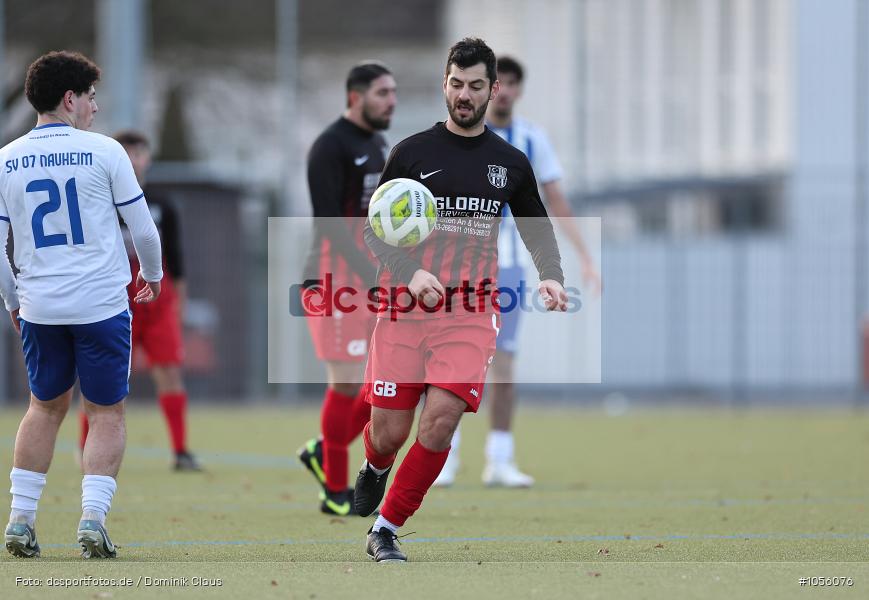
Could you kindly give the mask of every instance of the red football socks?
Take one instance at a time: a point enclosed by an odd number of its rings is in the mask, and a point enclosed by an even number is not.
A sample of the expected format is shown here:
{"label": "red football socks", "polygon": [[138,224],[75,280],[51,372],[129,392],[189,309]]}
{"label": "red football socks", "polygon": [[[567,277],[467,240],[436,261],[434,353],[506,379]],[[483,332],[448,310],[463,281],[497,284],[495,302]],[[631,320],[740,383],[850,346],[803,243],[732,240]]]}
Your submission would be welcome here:
{"label": "red football socks", "polygon": [[326,391],[321,413],[321,431],[323,438],[323,466],[326,478],[326,487],[333,492],[345,491],[348,485],[348,447],[350,443],[357,434],[351,433],[351,418],[355,396],[345,395],[330,388]]}
{"label": "red football socks", "polygon": [[381,509],[381,515],[391,523],[397,526],[403,526],[407,519],[413,515],[420,506],[425,495],[441,471],[445,463],[449,452],[449,448],[441,452],[434,452],[424,447],[417,439],[401,463]]}
{"label": "red football socks", "polygon": [[168,428],[173,449],[176,454],[186,451],[186,426],[187,396],[185,392],[176,392],[172,393],[166,393],[159,396],[159,403],[167,423]]}
{"label": "red football socks", "polygon": [[379,470],[387,469],[393,464],[396,458],[396,454],[387,455],[379,454],[374,448],[370,439],[370,431],[371,423],[369,422],[364,427],[362,436],[365,450],[366,459],[371,466]]}

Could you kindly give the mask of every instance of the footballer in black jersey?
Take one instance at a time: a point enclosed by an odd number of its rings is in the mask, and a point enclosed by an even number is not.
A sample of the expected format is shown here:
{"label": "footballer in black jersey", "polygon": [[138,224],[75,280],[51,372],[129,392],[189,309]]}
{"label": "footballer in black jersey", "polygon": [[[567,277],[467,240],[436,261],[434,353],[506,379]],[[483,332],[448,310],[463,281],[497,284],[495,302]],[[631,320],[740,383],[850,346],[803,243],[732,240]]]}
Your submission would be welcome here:
{"label": "footballer in black jersey", "polygon": [[[376,561],[406,561],[406,555],[398,548],[397,531],[416,511],[446,461],[452,435],[465,411],[477,411],[488,367],[494,355],[499,320],[497,302],[476,302],[489,299],[496,275],[498,226],[502,209],[508,204],[517,218],[520,235],[531,253],[541,279],[539,290],[549,310],[565,311],[567,303],[559,254],[551,224],[539,197],[533,172],[525,155],[486,129],[483,119],[489,102],[498,92],[494,52],[480,39],[466,37],[449,50],[443,83],[448,119],[398,144],[386,164],[383,180],[404,176],[421,182],[431,190],[438,202],[438,226],[426,241],[413,248],[392,248],[377,238],[369,226],[365,231],[366,242],[381,262],[378,291],[402,286],[419,304],[412,309],[396,307],[389,293],[373,333],[365,377],[368,401],[372,404],[371,420],[363,432],[366,460],[358,474],[353,501],[360,515],[370,515],[380,505],[396,455],[410,434],[420,396],[427,398],[419,419],[417,438],[403,459],[367,540],[367,554]],[[461,311],[449,312],[456,304],[449,298],[458,286]],[[439,307],[440,311],[430,312],[422,307]],[[469,289],[475,299],[466,303]]]}
{"label": "footballer in black jersey", "polygon": [[[437,228],[424,243],[412,248],[396,249],[380,241],[369,227],[366,231],[366,240],[383,263],[378,284],[383,289],[410,284],[419,269],[433,274],[444,289],[460,289],[465,286],[478,291],[484,281],[495,282],[497,275],[497,240],[502,210],[508,205],[515,216],[522,239],[530,249],[541,279],[563,282],[560,259],[552,227],[540,198],[534,174],[526,155],[486,128],[477,136],[466,136],[452,132],[445,123],[438,123],[429,129],[406,139],[396,146],[387,163],[381,182],[401,177],[414,179],[426,185],[434,196],[438,210]],[[448,316],[447,310],[429,313],[419,309],[419,315]],[[401,314],[400,308],[392,306],[390,312]],[[484,304],[494,310],[492,301]],[[474,299],[470,306],[479,305]]]}

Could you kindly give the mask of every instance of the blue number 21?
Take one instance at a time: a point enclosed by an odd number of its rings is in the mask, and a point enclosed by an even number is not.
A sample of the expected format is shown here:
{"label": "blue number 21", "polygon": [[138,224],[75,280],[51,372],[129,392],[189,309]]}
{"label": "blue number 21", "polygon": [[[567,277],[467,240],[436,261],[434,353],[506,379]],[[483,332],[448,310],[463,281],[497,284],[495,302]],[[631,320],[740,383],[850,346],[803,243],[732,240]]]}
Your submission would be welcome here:
{"label": "blue number 21", "polygon": [[[43,223],[45,216],[60,209],[61,205],[60,191],[57,184],[51,178],[31,181],[26,188],[27,193],[48,192],[49,200],[36,207],[31,220],[34,237],[35,247],[40,248],[61,245],[67,245],[67,237],[65,233],[45,234]],[[71,178],[65,183],[65,188],[73,245],[83,244],[84,240],[75,179]]]}

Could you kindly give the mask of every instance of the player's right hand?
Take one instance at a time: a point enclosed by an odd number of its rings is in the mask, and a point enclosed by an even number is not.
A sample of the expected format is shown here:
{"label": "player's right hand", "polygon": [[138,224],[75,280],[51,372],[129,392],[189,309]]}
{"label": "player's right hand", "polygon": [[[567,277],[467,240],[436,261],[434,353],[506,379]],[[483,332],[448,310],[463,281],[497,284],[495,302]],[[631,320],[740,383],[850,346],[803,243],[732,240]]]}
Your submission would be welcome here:
{"label": "player's right hand", "polygon": [[161,288],[160,282],[147,282],[145,281],[141,271],[138,272],[136,285],[139,289],[134,300],[137,303],[148,303],[152,302],[158,298],[160,294]]}
{"label": "player's right hand", "polygon": [[18,318],[20,309],[16,309],[11,311],[10,312],[10,316],[15,330],[20,337],[21,334],[20,322]]}
{"label": "player's right hand", "polygon": [[431,307],[436,306],[439,300],[445,296],[445,291],[442,285],[434,275],[423,269],[417,269],[408,285],[408,289],[417,301],[426,306]]}

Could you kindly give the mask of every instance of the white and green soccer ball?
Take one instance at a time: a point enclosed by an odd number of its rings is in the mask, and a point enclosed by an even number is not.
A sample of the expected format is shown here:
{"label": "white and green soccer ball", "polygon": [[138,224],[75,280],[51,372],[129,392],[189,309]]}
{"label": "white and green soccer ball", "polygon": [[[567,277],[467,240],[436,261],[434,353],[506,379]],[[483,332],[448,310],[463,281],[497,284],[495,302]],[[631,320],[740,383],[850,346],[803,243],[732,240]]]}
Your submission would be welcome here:
{"label": "white and green soccer ball", "polygon": [[437,220],[437,209],[433,195],[424,185],[412,179],[398,178],[383,183],[372,195],[368,209],[368,219],[374,233],[383,241],[392,246],[399,247],[413,246],[422,242],[434,231]]}

